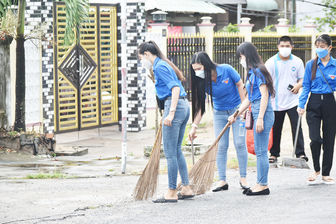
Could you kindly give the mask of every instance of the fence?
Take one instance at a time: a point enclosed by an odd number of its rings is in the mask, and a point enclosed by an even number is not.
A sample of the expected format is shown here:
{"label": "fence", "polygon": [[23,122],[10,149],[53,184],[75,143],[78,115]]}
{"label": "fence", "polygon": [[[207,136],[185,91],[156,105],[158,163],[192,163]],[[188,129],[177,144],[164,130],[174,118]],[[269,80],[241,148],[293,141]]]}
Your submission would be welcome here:
{"label": "fence", "polygon": [[239,64],[239,59],[236,55],[236,51],[238,46],[243,42],[244,42],[244,36],[234,33],[216,33],[214,34],[213,45],[213,60],[218,64],[229,64],[235,68],[241,76],[242,80],[245,80],[243,67]]}
{"label": "fence", "polygon": [[[252,36],[252,43],[257,47],[258,51],[258,52],[261,56],[264,62],[268,61],[267,60],[278,52],[277,45],[278,40],[280,36],[280,35],[276,34],[264,33],[254,33]],[[292,51],[292,53],[300,58],[305,62],[306,62],[311,59],[311,36],[310,36],[303,34],[292,34],[290,35],[294,43],[294,47]]]}
{"label": "fence", "polygon": [[192,57],[196,52],[201,51],[205,51],[205,37],[198,34],[196,35],[188,35],[182,34],[184,35],[169,36],[167,39],[167,56],[183,73],[186,78],[186,81],[182,83],[188,95],[188,99],[191,100],[191,92],[190,69],[190,64]]}
{"label": "fence", "polygon": [[336,34],[330,34],[330,35],[332,42],[332,47],[331,54],[333,58],[336,58]]}
{"label": "fence", "polygon": [[[191,99],[190,63],[193,54],[199,51],[205,51],[205,36],[184,34],[182,35],[167,37],[167,54],[169,59],[173,61],[186,77],[186,81],[182,83],[188,95],[188,99]],[[218,64],[229,64],[235,68],[241,76],[242,80],[245,80],[244,70],[240,64],[239,59],[236,55],[237,48],[244,40],[244,36],[236,33],[214,33],[213,40],[213,61]],[[258,51],[262,58],[263,62],[266,62],[267,60],[278,52],[277,43],[280,35],[276,33],[252,33],[252,43],[257,47]],[[294,47],[292,53],[302,59],[304,63],[305,63],[311,59],[312,51],[312,37],[311,35],[296,33],[289,34],[294,43]],[[336,34],[330,34],[333,44],[333,48],[331,54],[336,59]]]}

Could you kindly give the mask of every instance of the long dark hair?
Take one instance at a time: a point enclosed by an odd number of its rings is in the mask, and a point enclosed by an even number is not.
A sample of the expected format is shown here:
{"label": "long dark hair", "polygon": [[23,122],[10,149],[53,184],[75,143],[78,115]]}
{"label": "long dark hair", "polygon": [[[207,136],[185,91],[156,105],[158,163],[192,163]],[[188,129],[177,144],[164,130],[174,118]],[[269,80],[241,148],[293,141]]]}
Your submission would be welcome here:
{"label": "long dark hair", "polygon": [[[258,54],[257,49],[252,43],[248,42],[244,42],[238,46],[236,54],[239,59],[241,55],[245,55],[246,61],[247,69],[252,69],[255,75],[258,76],[258,72],[256,72],[257,67],[263,75],[266,81],[266,85],[271,95],[274,96],[275,92],[273,85],[273,82],[270,74],[267,70],[264,64],[261,59],[260,55]],[[247,75],[246,82],[250,75],[248,72]]]}
{"label": "long dark hair", "polygon": [[182,71],[179,70],[177,66],[168,59],[162,52],[158,46],[154,41],[148,41],[140,44],[138,48],[138,54],[140,54],[142,55],[147,51],[165,61],[172,67],[176,74],[180,81],[185,81],[185,77],[183,75]]}
{"label": "long dark hair", "polygon": [[[203,115],[205,111],[205,94],[206,90],[208,90],[210,94],[211,101],[211,105],[213,105],[212,96],[212,83],[211,74],[213,70],[216,71],[216,66],[217,66],[210,58],[206,52],[198,52],[193,55],[191,62],[190,69],[191,75],[192,97],[192,119],[193,121],[195,117],[200,110],[201,110],[201,114]],[[195,75],[195,72],[192,66],[194,64],[200,64],[204,66],[205,79],[200,78]]]}
{"label": "long dark hair", "polygon": [[[330,36],[327,34],[323,34],[319,36],[315,41],[315,46],[318,43],[323,43],[327,45],[328,47],[332,45],[332,41]],[[311,71],[311,80],[314,80],[316,78],[316,74],[317,68],[318,57],[317,56],[314,60]]]}

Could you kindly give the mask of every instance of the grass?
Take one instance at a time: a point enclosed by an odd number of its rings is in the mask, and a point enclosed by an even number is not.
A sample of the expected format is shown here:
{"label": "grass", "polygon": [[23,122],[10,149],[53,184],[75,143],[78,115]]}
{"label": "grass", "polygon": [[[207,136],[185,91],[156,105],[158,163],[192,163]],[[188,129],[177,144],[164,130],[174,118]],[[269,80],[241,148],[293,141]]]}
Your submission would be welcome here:
{"label": "grass", "polygon": [[[237,158],[233,158],[227,161],[227,168],[232,169],[236,169],[240,166],[238,166],[238,162]],[[248,167],[256,167],[256,158],[252,157],[248,157]]]}
{"label": "grass", "polygon": [[70,178],[70,177],[64,174],[57,172],[53,172],[55,173],[45,173],[31,174],[27,175],[24,179],[63,179]]}

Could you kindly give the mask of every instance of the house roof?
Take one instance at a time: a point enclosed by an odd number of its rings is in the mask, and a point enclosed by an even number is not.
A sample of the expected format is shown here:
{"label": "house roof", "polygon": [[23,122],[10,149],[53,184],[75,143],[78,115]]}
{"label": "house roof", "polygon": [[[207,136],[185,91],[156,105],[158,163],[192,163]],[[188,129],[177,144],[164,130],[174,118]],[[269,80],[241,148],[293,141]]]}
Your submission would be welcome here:
{"label": "house roof", "polygon": [[197,12],[203,14],[222,14],[226,13],[226,11],[212,3],[205,0],[146,0],[146,10],[152,10],[156,9],[161,10],[167,12],[182,12],[193,13]]}
{"label": "house roof", "polygon": [[211,2],[219,5],[230,4],[245,4],[248,2],[245,0],[206,0],[207,2]]}

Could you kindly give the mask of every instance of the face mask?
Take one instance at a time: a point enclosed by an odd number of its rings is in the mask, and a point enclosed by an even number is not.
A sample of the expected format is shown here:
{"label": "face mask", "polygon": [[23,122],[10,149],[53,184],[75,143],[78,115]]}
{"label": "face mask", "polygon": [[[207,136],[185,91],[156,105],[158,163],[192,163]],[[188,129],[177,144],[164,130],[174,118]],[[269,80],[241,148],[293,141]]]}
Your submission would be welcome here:
{"label": "face mask", "polygon": [[149,70],[152,68],[152,63],[147,59],[142,59],[141,62],[142,66]]}
{"label": "face mask", "polygon": [[319,48],[318,47],[315,51],[319,58],[323,58],[327,56],[329,52],[328,51],[327,49]]}
{"label": "face mask", "polygon": [[196,72],[195,70],[195,75],[200,78],[204,79],[205,77],[205,75],[204,70],[197,70]]}
{"label": "face mask", "polygon": [[246,59],[241,59],[240,62],[241,65],[246,69],[247,68]]}
{"label": "face mask", "polygon": [[283,48],[279,48],[279,54],[283,57],[287,58],[291,53],[291,48],[281,47]]}

